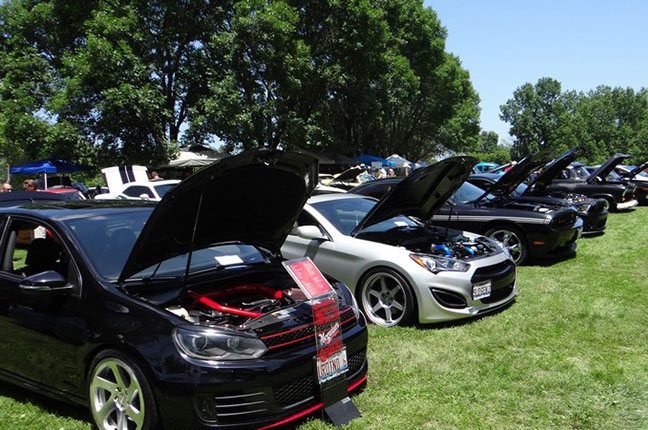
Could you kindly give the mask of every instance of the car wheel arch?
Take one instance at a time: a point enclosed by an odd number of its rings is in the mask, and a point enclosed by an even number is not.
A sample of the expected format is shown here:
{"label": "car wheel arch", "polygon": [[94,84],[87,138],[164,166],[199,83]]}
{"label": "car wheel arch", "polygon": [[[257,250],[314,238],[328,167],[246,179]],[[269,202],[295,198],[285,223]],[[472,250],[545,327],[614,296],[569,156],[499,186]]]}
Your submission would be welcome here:
{"label": "car wheel arch", "polygon": [[353,293],[362,310],[361,299],[362,301],[361,292],[361,284],[371,272],[378,270],[386,270],[396,272],[407,284],[407,286],[412,294],[414,302],[413,307],[414,310],[413,321],[418,323],[421,310],[419,307],[423,300],[419,297],[420,293],[419,289],[412,286],[414,283],[410,276],[404,274],[402,269],[388,264],[377,264],[363,269],[362,273],[357,279]]}
{"label": "car wheel arch", "polygon": [[516,261],[516,264],[522,264],[528,259],[530,250],[529,240],[528,236],[528,232],[522,227],[524,226],[508,221],[493,221],[484,228],[482,232],[483,236],[491,237],[487,234],[493,230],[508,229],[514,233],[518,232],[521,233],[519,238],[525,248],[525,252],[520,260]]}

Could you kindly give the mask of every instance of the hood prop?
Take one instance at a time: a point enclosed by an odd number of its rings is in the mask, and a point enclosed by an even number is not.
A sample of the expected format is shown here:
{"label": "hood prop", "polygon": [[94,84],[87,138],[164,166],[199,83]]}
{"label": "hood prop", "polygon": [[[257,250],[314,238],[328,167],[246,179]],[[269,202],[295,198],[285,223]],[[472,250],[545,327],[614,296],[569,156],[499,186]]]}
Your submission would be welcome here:
{"label": "hood prop", "polygon": [[183,279],[183,283],[182,288],[186,288],[192,257],[194,249],[194,245],[195,237],[197,229],[199,215],[201,210],[205,187],[203,185],[199,198],[193,225],[191,241],[190,242],[188,255],[187,262]]}

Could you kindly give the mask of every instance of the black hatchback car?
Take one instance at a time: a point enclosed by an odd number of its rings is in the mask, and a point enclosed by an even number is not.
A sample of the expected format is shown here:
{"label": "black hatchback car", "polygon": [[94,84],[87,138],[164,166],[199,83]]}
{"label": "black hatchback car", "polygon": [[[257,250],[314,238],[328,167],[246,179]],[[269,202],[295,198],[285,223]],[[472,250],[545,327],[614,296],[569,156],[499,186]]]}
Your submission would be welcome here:
{"label": "black hatchback car", "polygon": [[[316,180],[316,163],[311,157],[295,153],[258,151],[222,160],[190,177],[171,190],[156,207],[144,202],[55,202],[0,209],[1,256],[0,283],[0,373],[2,379],[53,397],[89,406],[95,424],[99,429],[214,428],[271,428],[322,408],[314,366],[315,346],[312,308],[281,263],[280,247],[293,224]],[[346,388],[349,393],[361,388],[366,380],[366,323],[346,286],[329,279],[337,295],[342,337],[347,356]]]}

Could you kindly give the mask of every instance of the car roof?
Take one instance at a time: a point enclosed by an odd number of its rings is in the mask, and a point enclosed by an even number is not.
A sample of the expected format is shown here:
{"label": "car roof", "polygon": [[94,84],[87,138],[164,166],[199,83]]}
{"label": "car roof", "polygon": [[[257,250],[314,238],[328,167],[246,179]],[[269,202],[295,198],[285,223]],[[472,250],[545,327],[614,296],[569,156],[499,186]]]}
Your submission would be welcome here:
{"label": "car roof", "polygon": [[108,200],[101,201],[87,200],[72,200],[70,201],[63,201],[32,203],[14,207],[0,208],[0,215],[27,215],[45,219],[59,221],[76,218],[83,218],[101,215],[107,215],[111,213],[122,213],[125,211],[136,211],[144,209],[152,209],[156,206],[154,202],[141,201],[121,200],[114,201]]}

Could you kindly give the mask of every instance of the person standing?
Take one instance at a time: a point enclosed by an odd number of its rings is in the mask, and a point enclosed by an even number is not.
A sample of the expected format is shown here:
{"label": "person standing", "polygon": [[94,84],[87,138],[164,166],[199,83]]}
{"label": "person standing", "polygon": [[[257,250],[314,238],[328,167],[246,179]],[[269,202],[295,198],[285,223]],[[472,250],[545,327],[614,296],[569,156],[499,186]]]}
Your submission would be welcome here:
{"label": "person standing", "polygon": [[36,183],[34,179],[25,179],[23,182],[23,187],[24,191],[37,191],[37,188]]}

